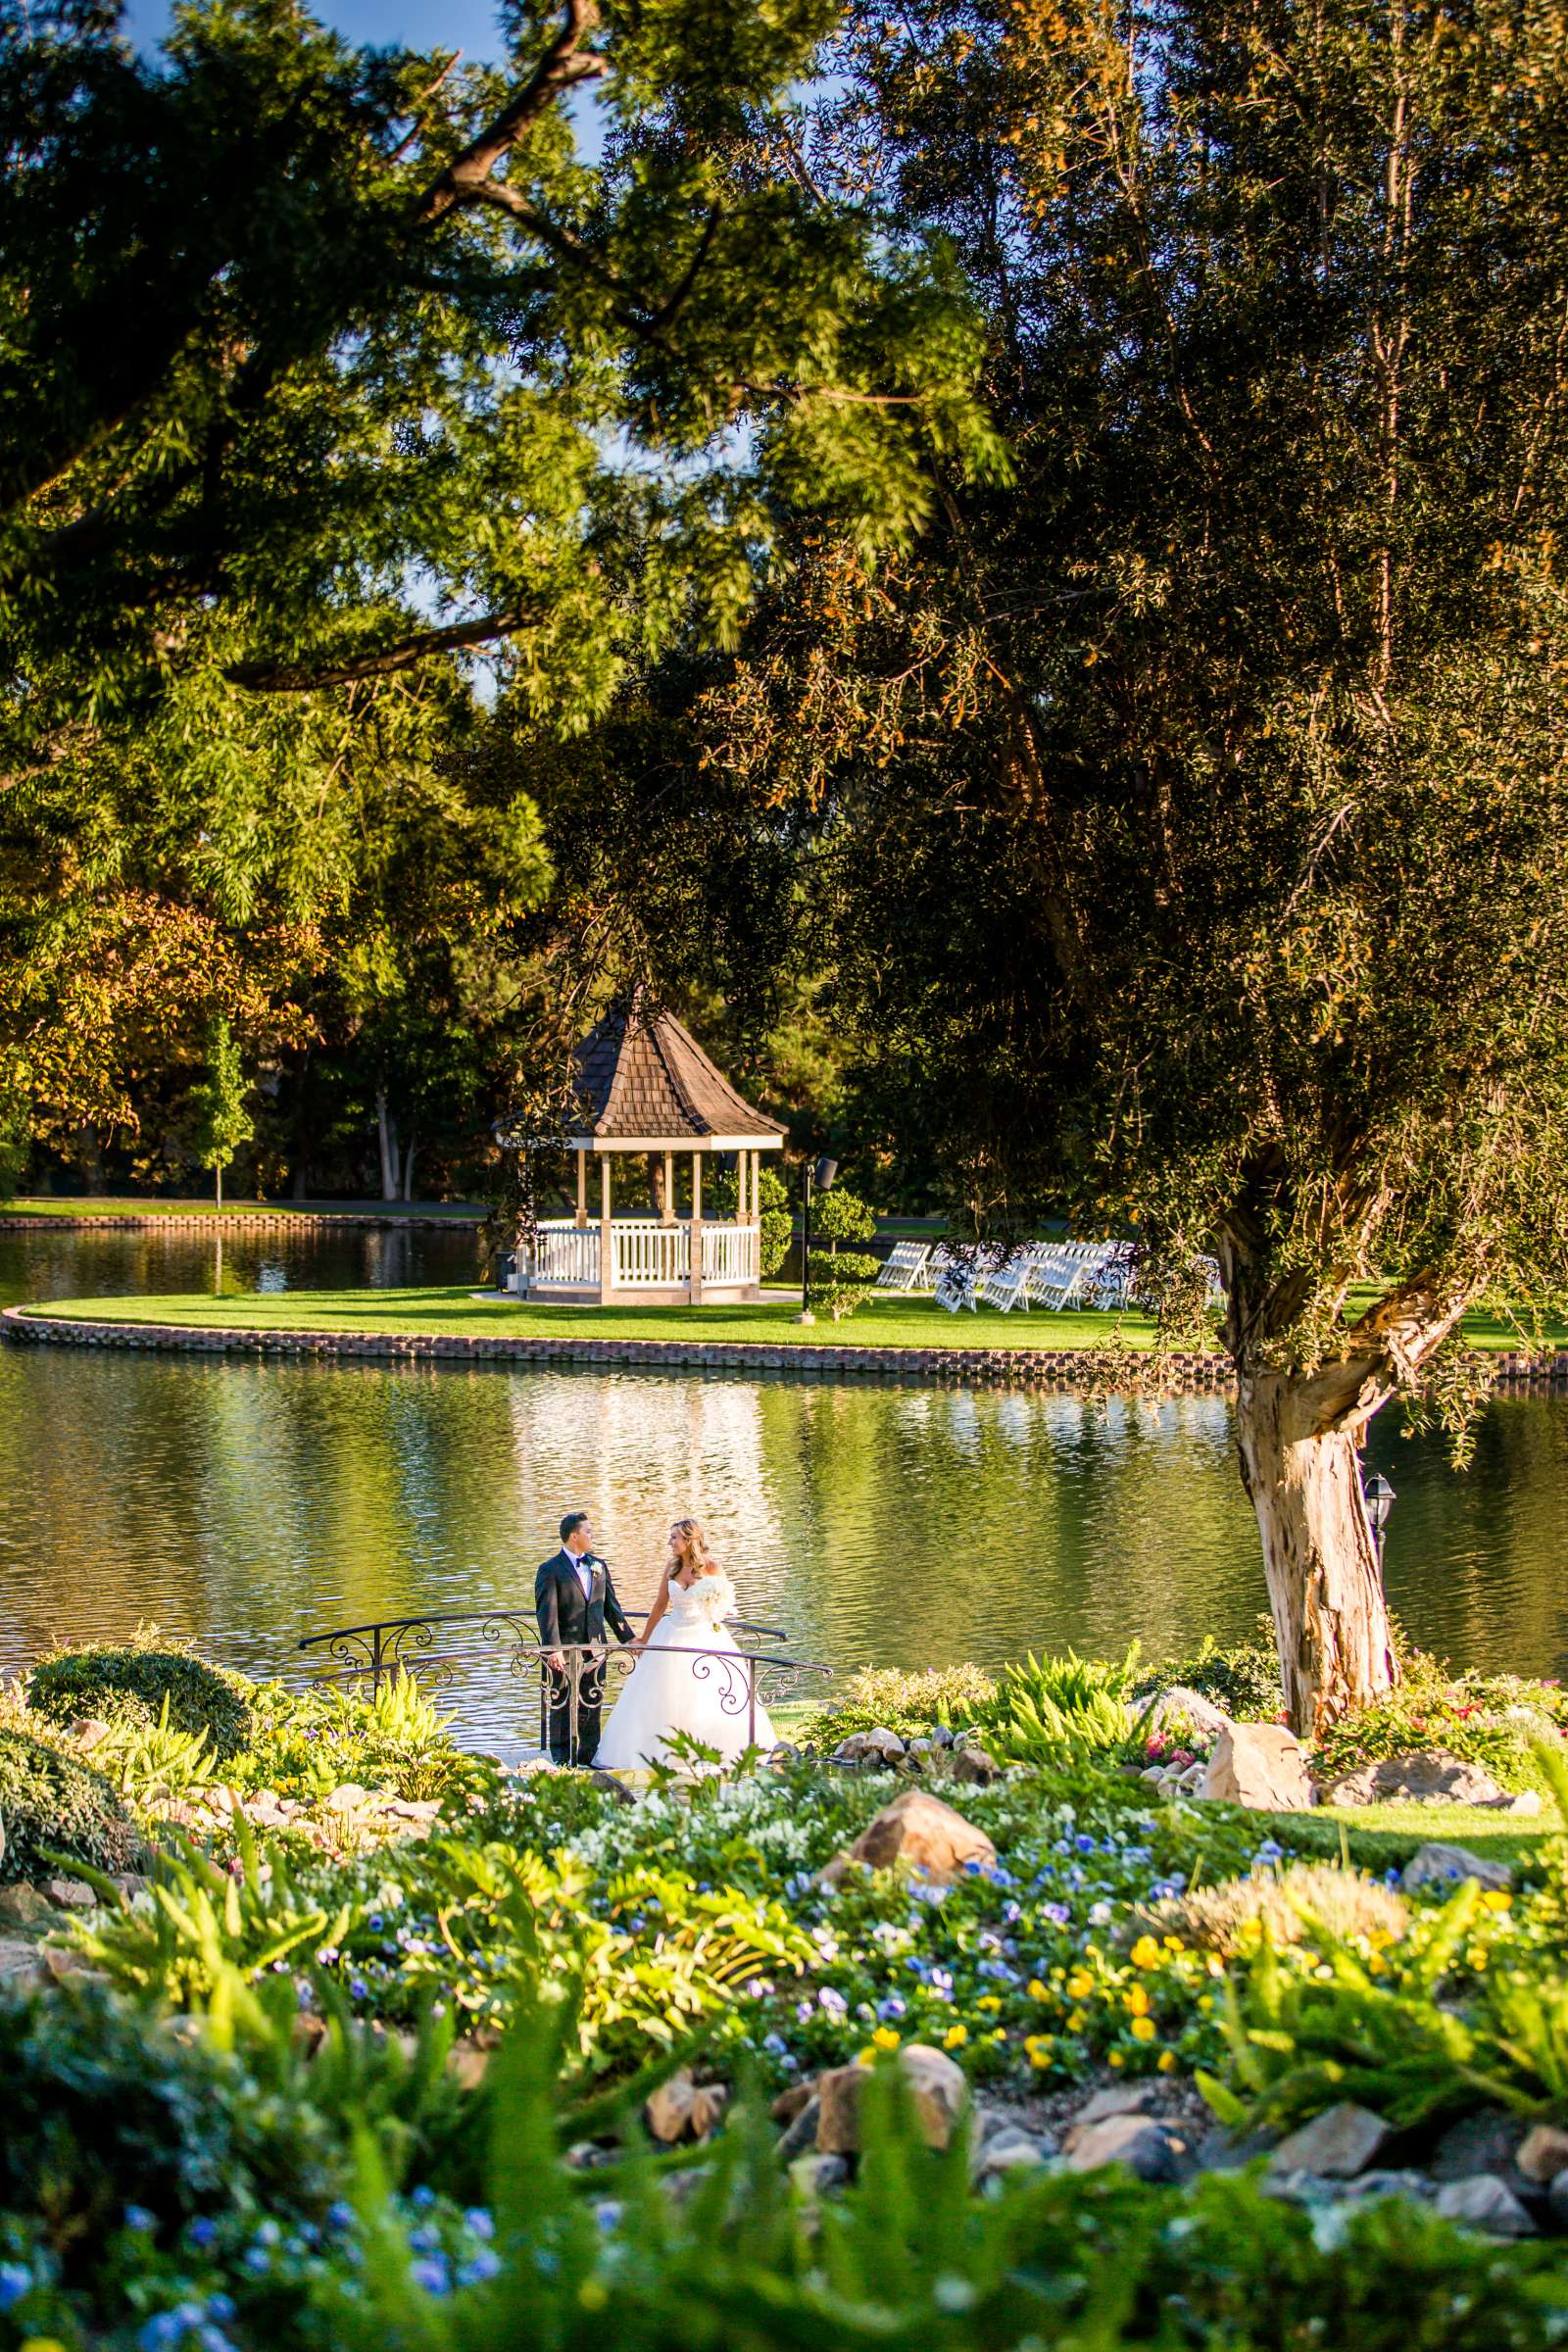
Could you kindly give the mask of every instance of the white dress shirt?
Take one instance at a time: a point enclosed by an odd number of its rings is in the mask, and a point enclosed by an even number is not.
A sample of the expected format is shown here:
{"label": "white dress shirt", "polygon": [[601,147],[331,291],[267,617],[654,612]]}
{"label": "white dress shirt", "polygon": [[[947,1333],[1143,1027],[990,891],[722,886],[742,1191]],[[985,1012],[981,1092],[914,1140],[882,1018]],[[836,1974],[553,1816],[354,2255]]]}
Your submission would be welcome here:
{"label": "white dress shirt", "polygon": [[592,1575],[588,1554],[577,1555],[568,1553],[570,1559],[582,1592],[585,1601],[591,1598]]}

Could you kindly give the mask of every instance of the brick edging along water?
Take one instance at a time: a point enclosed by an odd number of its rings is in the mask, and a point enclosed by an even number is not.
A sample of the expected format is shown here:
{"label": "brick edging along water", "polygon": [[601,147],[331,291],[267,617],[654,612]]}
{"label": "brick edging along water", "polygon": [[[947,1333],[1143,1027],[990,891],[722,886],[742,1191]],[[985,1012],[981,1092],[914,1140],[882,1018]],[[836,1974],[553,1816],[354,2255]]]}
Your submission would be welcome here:
{"label": "brick edging along water", "polygon": [[378,1209],[360,1211],[229,1211],[205,1212],[93,1213],[0,1215],[0,1232],[69,1232],[87,1229],[155,1230],[292,1231],[352,1227],[372,1230],[409,1227],[441,1228],[462,1232],[476,1230],[482,1218]]}
{"label": "brick edging along water", "polygon": [[[251,1357],[379,1359],[400,1362],[569,1362],[708,1370],[726,1369],[924,1381],[970,1387],[1091,1390],[1106,1385],[1108,1367],[1097,1349],[858,1347],[851,1343],[828,1345],[551,1337],[330,1333],[75,1320],[12,1306],[0,1311],[0,1329],[14,1342],[157,1352],[216,1353]],[[1188,1354],[1165,1359],[1160,1394],[1224,1394],[1234,1386],[1230,1366],[1223,1356]],[[1495,1365],[1496,1386],[1507,1389],[1557,1390],[1568,1388],[1568,1352],[1543,1359],[1505,1354]]]}

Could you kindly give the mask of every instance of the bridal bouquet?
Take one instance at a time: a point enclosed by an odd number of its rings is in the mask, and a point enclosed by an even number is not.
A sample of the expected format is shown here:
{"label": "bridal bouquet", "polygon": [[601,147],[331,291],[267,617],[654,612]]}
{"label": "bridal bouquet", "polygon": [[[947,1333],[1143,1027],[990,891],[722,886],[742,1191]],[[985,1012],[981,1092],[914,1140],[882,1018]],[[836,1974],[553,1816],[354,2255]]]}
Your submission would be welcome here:
{"label": "bridal bouquet", "polygon": [[735,1611],[737,1596],[728,1576],[720,1572],[714,1575],[699,1578],[692,1588],[695,1611],[715,1631]]}

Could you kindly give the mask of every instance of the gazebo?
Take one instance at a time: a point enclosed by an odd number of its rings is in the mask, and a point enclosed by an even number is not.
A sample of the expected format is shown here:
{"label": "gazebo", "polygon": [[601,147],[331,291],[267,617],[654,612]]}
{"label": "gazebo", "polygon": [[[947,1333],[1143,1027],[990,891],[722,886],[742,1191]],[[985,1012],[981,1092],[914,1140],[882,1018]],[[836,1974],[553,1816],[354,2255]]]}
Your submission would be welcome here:
{"label": "gazebo", "polygon": [[[681,1023],[638,990],[605,1016],[575,1050],[576,1092],[581,1123],[566,1139],[577,1165],[575,1217],[539,1221],[535,1253],[519,1262],[517,1287],[530,1297],[584,1303],[731,1303],[757,1300],[760,1291],[760,1153],[783,1148],[783,1132],[742,1099]],[[723,1220],[704,1217],[704,1162],[716,1154],[734,1155],[738,1172],[736,1214]],[[625,1191],[628,1162],[642,1162],[650,1207],[641,1213],[615,1213],[617,1161]],[[689,1157],[687,1208],[677,1209],[677,1182]]]}

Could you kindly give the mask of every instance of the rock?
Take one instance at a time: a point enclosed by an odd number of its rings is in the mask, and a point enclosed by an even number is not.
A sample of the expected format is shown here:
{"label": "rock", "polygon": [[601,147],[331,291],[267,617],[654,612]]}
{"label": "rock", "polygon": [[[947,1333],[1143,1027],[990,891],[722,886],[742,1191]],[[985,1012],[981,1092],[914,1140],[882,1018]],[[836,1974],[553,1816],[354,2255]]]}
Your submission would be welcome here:
{"label": "rock", "polygon": [[956,1782],[983,1787],[991,1786],[1002,1778],[1004,1768],[984,1750],[978,1747],[966,1745],[954,1751],[953,1762],[953,1777]]}
{"label": "rock", "polygon": [[1151,2082],[1132,2082],[1124,2083],[1111,2084],[1096,2092],[1072,2118],[1068,2126],[1069,2145],[1071,2132],[1082,2127],[1091,2126],[1114,2115],[1148,2112],[1156,2101],[1156,2086]]}
{"label": "rock", "polygon": [[612,1773],[590,1766],[586,1776],[593,1787],[622,1807],[633,1806],[637,1801],[636,1793]]}
{"label": "rock", "polygon": [[1163,1790],[1166,1778],[1165,1769],[1160,1766],[1151,1766],[1142,1769],[1138,1776],[1142,1781]]}
{"label": "rock", "polygon": [[616,2152],[592,2141],[581,2141],[573,2144],[566,2149],[564,2161],[569,2169],[580,2171],[602,2169],[616,2161]]}
{"label": "rock", "polygon": [[1147,2182],[1170,2182],[1184,2179],[1194,2167],[1195,2158],[1190,2136],[1185,2128],[1169,2120],[1138,2114],[1114,2114],[1071,2132],[1063,2145],[1067,2169],[1081,2174],[1120,2163]]}
{"label": "rock", "polygon": [[911,1788],[880,1811],[847,1851],[835,1857],[821,1874],[823,1884],[836,1885],[854,1863],[876,1871],[900,1866],[917,1869],[938,1883],[950,1884],[971,1860],[992,1867],[998,1858],[992,1839],[942,1799],[919,1788]]}
{"label": "rock", "polygon": [[1560,2232],[1568,2233],[1568,2171],[1554,2179],[1547,2193],[1546,2205],[1553,2226]]}
{"label": "rock", "polygon": [[685,2140],[706,2140],[716,2130],[729,2096],[722,2084],[695,2084],[689,2072],[682,2069],[654,2090],[644,2104],[644,2118],[651,2135],[666,2146]]}
{"label": "rock", "polygon": [[54,1908],[42,1890],[31,1885],[21,1883],[0,1887],[0,1926],[26,1928],[37,1925],[51,1918]]}
{"label": "rock", "polygon": [[1515,1797],[1478,1766],[1442,1749],[1409,1752],[1366,1765],[1329,1785],[1322,1792],[1321,1802],[1348,1805],[1398,1799],[1415,1802],[1449,1803],[1511,1809]]}
{"label": "rock", "polygon": [[1176,1788],[1184,1793],[1199,1794],[1207,1771],[1206,1763],[1196,1759],[1193,1764],[1181,1770],[1176,1781]]}
{"label": "rock", "polygon": [[866,1734],[857,1733],[845,1737],[832,1751],[833,1760],[849,1764],[859,1763],[867,1754]]}
{"label": "rock", "polygon": [[937,1724],[932,1727],[930,1738],[935,1744],[944,1749],[952,1749],[956,1743],[955,1735],[951,1728],[944,1724]]}
{"label": "rock", "polygon": [[1047,2161],[1051,2152],[1047,2146],[1017,2127],[1011,2125],[973,2147],[970,2162],[971,2182],[978,2186],[1020,2167],[1039,2167]]}
{"label": "rock", "polygon": [[1173,1685],[1161,1692],[1148,1716],[1147,1728],[1150,1733],[1160,1731],[1176,1719],[1185,1722],[1201,1740],[1215,1740],[1234,1720],[1211,1700],[1185,1686]]}
{"label": "rock", "polygon": [[1401,1889],[1409,1891],[1424,1885],[1473,1878],[1488,1889],[1508,1889],[1512,1884],[1512,1870],[1507,1864],[1481,1857],[1462,1845],[1434,1841],[1422,1845],[1403,1869],[1400,1879]]}
{"label": "rock", "polygon": [[1277,2145],[1270,2159],[1271,2169],[1279,2173],[1302,2172],[1335,2179],[1349,2179],[1368,2170],[1388,2142],[1390,2132],[1382,2118],[1370,2110],[1349,2102],[1340,2102],[1312,2119]]}
{"label": "rock", "polygon": [[909,1758],[923,1764],[943,1752],[938,1741],[928,1738],[914,1738],[907,1742],[906,1752]]}
{"label": "rock", "polygon": [[1514,2159],[1518,2169],[1526,2178],[1541,2185],[1548,2185],[1568,2169],[1568,2132],[1548,2124],[1536,2124],[1528,2132],[1519,2147]]}
{"label": "rock", "polygon": [[820,2108],[813,2086],[807,2086],[807,2101],[790,2120],[779,2143],[778,2153],[782,2161],[788,2164],[805,2150],[816,2147]]}
{"label": "rock", "polygon": [[1433,2193],[1433,2185],[1426,2176],[1415,2170],[1370,2170],[1354,2180],[1335,2184],[1338,2196],[1348,2200],[1369,2201],[1388,2196],[1400,2196],[1419,2201],[1429,2200]]}
{"label": "rock", "polygon": [[1277,2143],[1277,2133],[1267,2130],[1238,2134],[1217,2126],[1207,2132],[1197,2148],[1197,2163],[1201,2171],[1227,2173],[1240,2171],[1270,2152]]}
{"label": "rock", "polygon": [[789,2086],[777,2095],[770,2105],[769,2113],[772,2121],[781,2126],[791,2125],[814,2096],[813,2084],[807,2082],[800,2082]]}
{"label": "rock", "polygon": [[145,1876],[132,1872],[115,1874],[114,1883],[123,1902],[127,1904],[148,1888],[150,1882]]}
{"label": "rock", "polygon": [[1514,2193],[1493,2174],[1483,2173],[1446,2182],[1437,2190],[1435,2209],[1441,2217],[1494,2236],[1513,2238],[1537,2234],[1537,2226]]}
{"label": "rock", "polygon": [[906,1742],[886,1727],[875,1727],[863,1735],[863,1752],[875,1755],[885,1762],[894,1762],[906,1754]]}
{"label": "rock", "polygon": [[81,1881],[63,1877],[55,1877],[45,1882],[43,1891],[50,1904],[60,1910],[88,1910],[98,1905],[100,1898],[94,1889]]}
{"label": "rock", "polygon": [[806,2195],[815,2197],[844,2186],[850,2179],[851,2166],[842,2155],[810,2152],[798,2157],[790,2168],[792,2179]]}
{"label": "rock", "polygon": [[[919,2133],[931,2148],[947,2148],[967,2107],[967,2082],[960,2068],[945,2053],[925,2044],[911,2043],[900,2049],[896,2060]],[[871,2071],[857,2064],[825,2072],[816,2082],[819,2105],[816,2139],[818,2151],[830,2154],[858,2153],[861,2100]]]}
{"label": "rock", "polygon": [[40,1962],[40,1947],[31,1942],[9,1938],[0,1938],[0,1981],[30,1978],[38,1975]]}
{"label": "rock", "polygon": [[69,1727],[69,1734],[83,1749],[90,1749],[110,1735],[111,1725],[102,1719],[87,1716],[74,1719]]}
{"label": "rock", "polygon": [[482,2082],[492,2052],[469,2039],[461,2039],[456,2042],[447,2058],[447,2071],[465,2090],[475,2088]]}
{"label": "rock", "polygon": [[369,1792],[359,1784],[347,1783],[335,1788],[323,1800],[323,1810],[336,1814],[346,1814],[356,1812],[364,1808],[369,1800]]}
{"label": "rock", "polygon": [[799,1746],[787,1740],[778,1740],[769,1752],[767,1761],[772,1768],[782,1770],[799,1761],[803,1752]]}
{"label": "rock", "polygon": [[1205,1799],[1226,1801],[1270,1812],[1304,1809],[1314,1802],[1313,1787],[1306,1769],[1304,1749],[1284,1726],[1256,1723],[1227,1724],[1217,1738],[1197,1794]]}
{"label": "rock", "polygon": [[1438,2181],[1461,2180],[1484,2172],[1504,2176],[1514,2173],[1516,2156],[1525,2133],[1525,2125],[1516,2117],[1494,2108],[1481,2108],[1459,2119],[1442,2134],[1429,2160],[1428,2169]]}

